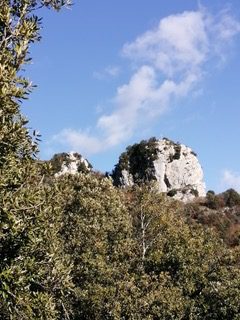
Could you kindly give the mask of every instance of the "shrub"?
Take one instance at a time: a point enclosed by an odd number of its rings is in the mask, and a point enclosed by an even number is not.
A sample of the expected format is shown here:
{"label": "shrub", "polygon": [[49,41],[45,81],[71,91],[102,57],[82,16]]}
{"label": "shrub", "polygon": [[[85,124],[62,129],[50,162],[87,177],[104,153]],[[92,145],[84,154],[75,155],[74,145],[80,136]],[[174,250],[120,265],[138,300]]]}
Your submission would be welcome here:
{"label": "shrub", "polygon": [[233,189],[227,189],[229,190],[225,191],[222,195],[225,202],[225,205],[229,207],[234,207],[232,206],[240,205],[240,194],[236,191]]}

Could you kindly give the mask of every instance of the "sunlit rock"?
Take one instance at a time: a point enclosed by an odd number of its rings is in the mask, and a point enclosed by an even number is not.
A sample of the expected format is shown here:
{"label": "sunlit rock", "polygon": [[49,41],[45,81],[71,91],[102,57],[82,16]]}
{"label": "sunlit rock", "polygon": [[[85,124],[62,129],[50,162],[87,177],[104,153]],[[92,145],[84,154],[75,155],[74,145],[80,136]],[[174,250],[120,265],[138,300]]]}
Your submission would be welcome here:
{"label": "sunlit rock", "polygon": [[131,186],[135,183],[138,183],[152,181],[156,181],[160,192],[165,192],[176,199],[184,201],[189,201],[198,196],[205,196],[205,184],[203,180],[203,171],[196,155],[191,148],[179,143],[175,143],[168,139],[157,140],[154,138],[149,139],[151,140],[141,142],[127,148],[127,151],[120,156],[119,161],[112,173],[113,180],[116,185],[123,187]]}

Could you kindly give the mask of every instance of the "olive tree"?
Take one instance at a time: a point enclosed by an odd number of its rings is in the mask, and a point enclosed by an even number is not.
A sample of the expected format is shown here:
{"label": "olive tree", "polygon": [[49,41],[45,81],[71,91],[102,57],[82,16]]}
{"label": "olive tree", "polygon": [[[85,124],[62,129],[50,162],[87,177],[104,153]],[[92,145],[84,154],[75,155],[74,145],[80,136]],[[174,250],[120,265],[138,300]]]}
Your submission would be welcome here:
{"label": "olive tree", "polygon": [[44,185],[43,169],[34,161],[37,151],[37,142],[39,137],[35,132],[31,133],[27,126],[28,122],[21,112],[21,103],[26,99],[33,88],[31,81],[25,76],[24,68],[31,60],[29,49],[31,44],[40,40],[41,19],[38,14],[40,9],[51,8],[58,10],[63,6],[70,4],[68,0],[49,0],[45,1],[29,0],[0,0],[0,318],[5,319],[54,319],[59,318],[64,319],[69,317],[67,308],[63,302],[64,288],[71,287],[69,275],[69,264],[66,257],[61,255],[61,242],[58,238],[58,231],[60,227],[60,214],[56,188],[50,188]]}

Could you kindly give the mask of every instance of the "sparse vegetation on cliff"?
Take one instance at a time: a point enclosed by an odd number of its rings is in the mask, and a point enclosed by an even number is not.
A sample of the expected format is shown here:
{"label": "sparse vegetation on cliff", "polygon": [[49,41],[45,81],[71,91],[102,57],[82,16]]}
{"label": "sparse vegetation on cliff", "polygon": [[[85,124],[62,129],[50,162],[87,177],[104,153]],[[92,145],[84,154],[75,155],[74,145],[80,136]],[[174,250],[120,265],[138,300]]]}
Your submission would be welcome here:
{"label": "sparse vegetation on cliff", "polygon": [[116,185],[120,185],[119,181],[121,174],[123,170],[129,171],[129,172],[133,178],[133,183],[140,183],[149,181],[154,179],[153,166],[153,161],[157,159],[157,139],[154,137],[147,140],[149,141],[143,140],[141,142],[128,147],[127,146],[126,152],[122,153],[119,159],[119,161],[112,173],[113,180],[114,180]]}

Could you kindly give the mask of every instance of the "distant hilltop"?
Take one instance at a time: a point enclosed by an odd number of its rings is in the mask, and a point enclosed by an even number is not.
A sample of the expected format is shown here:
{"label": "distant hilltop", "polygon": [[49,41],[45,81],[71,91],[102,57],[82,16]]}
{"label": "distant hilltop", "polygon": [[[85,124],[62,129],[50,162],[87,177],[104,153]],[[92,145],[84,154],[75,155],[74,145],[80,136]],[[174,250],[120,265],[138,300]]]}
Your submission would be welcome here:
{"label": "distant hilltop", "polygon": [[70,153],[62,152],[64,153],[59,153],[54,155],[52,159],[49,161],[52,165],[53,173],[56,177],[60,176],[64,174],[76,174],[82,172],[87,173],[91,171],[92,169],[92,165],[83,156],[76,152],[68,152]]}
{"label": "distant hilltop", "polygon": [[[190,201],[197,197],[203,197],[206,195],[205,188],[205,184],[203,180],[203,171],[196,155],[191,148],[179,143],[176,143],[166,138],[159,140],[155,138],[151,138],[148,140],[144,140],[131,146],[127,147],[126,151],[120,155],[119,160],[110,176],[113,180],[113,184],[118,187],[124,188],[133,186],[135,184],[146,183],[155,180],[160,192],[165,192],[167,195],[183,201]],[[88,172],[92,171],[92,167],[88,160],[84,159],[80,154],[72,152],[70,153],[64,153],[56,154],[50,161],[53,167],[55,176],[59,176],[63,174],[75,174],[79,172]]]}

